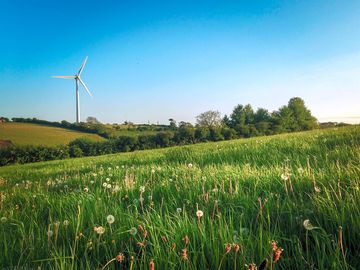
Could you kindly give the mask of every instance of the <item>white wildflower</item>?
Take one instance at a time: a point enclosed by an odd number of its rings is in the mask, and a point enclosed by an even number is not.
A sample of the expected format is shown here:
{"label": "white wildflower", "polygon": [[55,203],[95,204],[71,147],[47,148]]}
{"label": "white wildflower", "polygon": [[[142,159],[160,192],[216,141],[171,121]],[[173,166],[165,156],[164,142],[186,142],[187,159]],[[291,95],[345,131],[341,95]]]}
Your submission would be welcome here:
{"label": "white wildflower", "polygon": [[306,230],[312,230],[317,228],[319,227],[314,227],[311,223],[309,219],[305,219],[307,220],[304,220],[303,225]]}
{"label": "white wildflower", "polygon": [[199,210],[197,210],[196,215],[198,218],[202,217],[203,215],[203,211]]}
{"label": "white wildflower", "polygon": [[97,227],[95,227],[94,230],[97,234],[101,235],[105,232],[105,228],[101,226]]}
{"label": "white wildflower", "polygon": [[114,223],[115,219],[113,215],[108,215],[107,218],[107,222],[110,224]]}
{"label": "white wildflower", "polygon": [[133,227],[129,230],[129,231],[131,235],[135,236],[137,233],[137,228]]}

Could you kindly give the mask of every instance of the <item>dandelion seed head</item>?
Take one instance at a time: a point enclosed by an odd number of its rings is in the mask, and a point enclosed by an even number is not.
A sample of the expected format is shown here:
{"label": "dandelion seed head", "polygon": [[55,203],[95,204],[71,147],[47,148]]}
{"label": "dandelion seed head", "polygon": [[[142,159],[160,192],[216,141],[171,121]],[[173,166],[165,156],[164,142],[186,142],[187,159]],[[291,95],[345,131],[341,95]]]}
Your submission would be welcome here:
{"label": "dandelion seed head", "polygon": [[136,227],[132,227],[129,231],[130,234],[134,236],[137,234],[137,228]]}
{"label": "dandelion seed head", "polygon": [[300,174],[304,173],[304,169],[301,167],[300,166],[297,170],[299,174]]}
{"label": "dandelion seed head", "polygon": [[309,219],[307,219],[303,221],[303,225],[306,230],[312,230],[317,228],[318,227],[314,227],[311,223]]}
{"label": "dandelion seed head", "polygon": [[281,179],[285,181],[289,179],[289,176],[286,174],[281,174]]}
{"label": "dandelion seed head", "polygon": [[197,210],[196,214],[198,218],[199,218],[203,216],[203,211],[199,210]]}
{"label": "dandelion seed head", "polygon": [[63,223],[64,226],[68,226],[69,224],[69,220],[64,220]]}
{"label": "dandelion seed head", "polygon": [[115,219],[113,215],[108,215],[107,218],[107,222],[110,224],[114,223]]}
{"label": "dandelion seed head", "polygon": [[97,234],[101,235],[105,232],[105,228],[101,226],[97,227],[95,227],[94,230]]}
{"label": "dandelion seed head", "polygon": [[176,209],[177,213],[181,213],[182,212],[182,208],[178,208]]}

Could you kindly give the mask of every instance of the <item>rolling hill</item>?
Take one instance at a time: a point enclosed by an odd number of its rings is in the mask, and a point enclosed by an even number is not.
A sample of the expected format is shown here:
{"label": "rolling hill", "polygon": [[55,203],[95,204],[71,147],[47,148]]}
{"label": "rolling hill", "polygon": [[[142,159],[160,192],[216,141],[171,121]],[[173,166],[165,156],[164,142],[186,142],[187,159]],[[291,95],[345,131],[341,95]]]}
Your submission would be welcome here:
{"label": "rolling hill", "polygon": [[39,145],[52,146],[62,144],[66,144],[75,139],[82,137],[89,138],[98,141],[104,140],[105,139],[96,134],[87,133],[60,128],[43,125],[28,123],[0,123],[0,140],[10,140],[13,144],[18,145]]}

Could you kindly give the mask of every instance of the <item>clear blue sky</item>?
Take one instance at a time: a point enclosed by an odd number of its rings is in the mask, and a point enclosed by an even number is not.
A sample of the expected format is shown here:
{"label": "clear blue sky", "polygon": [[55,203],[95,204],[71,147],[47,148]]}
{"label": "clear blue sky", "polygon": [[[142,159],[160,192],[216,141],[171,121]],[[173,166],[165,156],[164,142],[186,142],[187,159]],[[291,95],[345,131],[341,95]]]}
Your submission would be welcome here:
{"label": "clear blue sky", "polygon": [[360,110],[360,1],[254,1],[95,1],[32,1],[0,0],[0,115],[11,117],[35,117],[54,121],[62,120],[75,121],[75,85],[73,81],[51,79],[52,75],[74,75],[87,54],[89,58],[82,77],[94,95],[93,100],[81,89],[81,105],[82,121],[88,116],[94,116],[103,122],[121,122],[128,120],[138,123],[151,122],[167,123],[168,118],[193,122],[197,114],[210,109],[219,110],[223,114],[230,113],[235,105],[250,103],[256,108],[263,107],[273,110],[286,103],[293,95],[302,97],[315,116],[322,120],[338,120],[343,117],[359,122]]}

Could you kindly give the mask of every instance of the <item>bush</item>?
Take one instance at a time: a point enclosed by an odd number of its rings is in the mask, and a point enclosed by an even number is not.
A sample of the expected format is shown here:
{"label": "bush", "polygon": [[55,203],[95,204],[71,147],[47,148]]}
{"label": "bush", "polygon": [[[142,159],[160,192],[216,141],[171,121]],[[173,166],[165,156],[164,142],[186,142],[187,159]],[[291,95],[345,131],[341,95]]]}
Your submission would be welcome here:
{"label": "bush", "polygon": [[114,148],[115,152],[126,152],[133,151],[137,149],[138,149],[138,139],[137,137],[127,136],[119,136],[118,138],[114,140]]}
{"label": "bush", "polygon": [[139,149],[143,150],[146,149],[151,149],[156,148],[157,144],[156,143],[156,135],[141,135],[139,136],[138,137],[138,141]]}
{"label": "bush", "polygon": [[208,128],[206,127],[200,127],[200,126],[196,128],[195,133],[195,138],[197,142],[207,142],[205,141],[209,140],[210,134],[210,132]]}
{"label": "bush", "polygon": [[155,137],[155,142],[157,146],[162,147],[167,147],[171,145],[172,145],[172,140],[174,137],[174,133],[169,131],[162,131],[158,133],[157,134]]}
{"label": "bush", "polygon": [[225,140],[229,140],[234,139],[238,136],[236,136],[236,131],[233,129],[227,127],[223,127],[221,130],[221,133]]}
{"label": "bush", "polygon": [[0,149],[0,165],[2,166],[10,164],[17,163],[23,164],[24,163],[44,161],[50,160],[70,158],[69,150],[68,146],[61,145],[56,147],[36,146],[13,146],[5,148]]}

